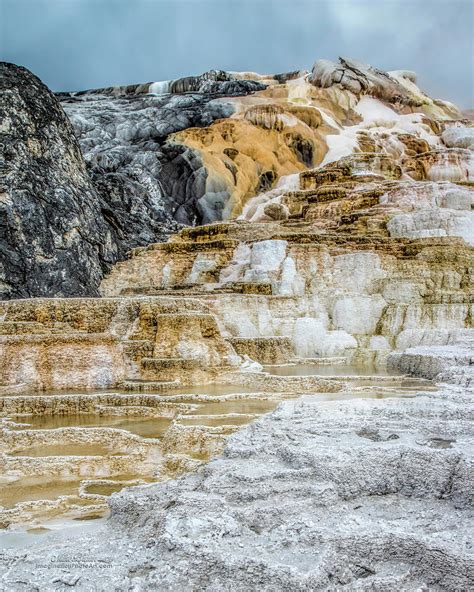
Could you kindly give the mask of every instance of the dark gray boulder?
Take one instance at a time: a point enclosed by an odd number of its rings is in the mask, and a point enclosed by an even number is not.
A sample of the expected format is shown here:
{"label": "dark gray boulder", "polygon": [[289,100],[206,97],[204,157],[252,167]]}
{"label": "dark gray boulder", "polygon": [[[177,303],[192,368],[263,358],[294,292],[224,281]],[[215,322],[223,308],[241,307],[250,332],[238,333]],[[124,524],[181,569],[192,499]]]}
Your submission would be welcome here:
{"label": "dark gray boulder", "polygon": [[119,251],[109,224],[103,218],[101,200],[89,177],[71,124],[56,98],[40,80],[24,68],[6,63],[0,63],[0,295],[1,299],[37,296],[79,296],[96,294],[105,267],[117,259]]}
{"label": "dark gray boulder", "polygon": [[[98,287],[103,276],[117,260],[123,259],[132,247],[166,239],[177,227],[172,214],[151,188],[143,186],[140,170],[135,167],[135,178],[119,172],[115,175],[103,172],[100,165],[90,173],[84,160],[72,125],[58,100],[40,80],[25,68],[2,62],[0,68],[0,299],[42,296],[75,296],[98,295]],[[133,149],[125,150],[121,158],[126,162],[133,157]],[[108,160],[116,158],[113,153]]]}

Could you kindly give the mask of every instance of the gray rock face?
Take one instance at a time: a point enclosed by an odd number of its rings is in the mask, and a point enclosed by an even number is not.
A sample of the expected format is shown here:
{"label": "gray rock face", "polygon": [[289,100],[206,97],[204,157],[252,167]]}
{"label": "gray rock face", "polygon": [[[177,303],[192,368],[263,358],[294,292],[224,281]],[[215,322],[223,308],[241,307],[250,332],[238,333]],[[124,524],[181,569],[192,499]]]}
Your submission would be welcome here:
{"label": "gray rock face", "polygon": [[[187,225],[203,220],[197,203],[204,193],[207,172],[198,153],[182,145],[167,141],[168,135],[186,128],[210,125],[215,119],[227,117],[233,112],[230,106],[212,100],[212,96],[195,94],[177,95],[137,95],[115,98],[105,95],[89,94],[63,101],[63,106],[74,127],[87,163],[89,172],[103,199],[110,202],[110,209],[119,213],[121,227],[129,223],[131,214],[136,210],[137,222],[141,221],[141,232],[147,234],[147,225],[152,234],[140,243],[151,242],[156,231],[153,225],[144,223],[143,214],[152,220],[165,222],[169,228],[174,220]],[[130,208],[124,206],[129,202]]]}
{"label": "gray rock face", "polygon": [[[124,95],[161,94],[176,93],[180,94],[189,92],[208,93],[219,95],[241,95],[264,89],[265,85],[253,80],[238,79],[231,73],[220,70],[211,70],[200,75],[183,77],[178,79],[158,82],[152,82],[122,86],[106,87],[66,93],[58,93],[58,96],[67,97],[78,97],[91,94],[120,96]],[[284,80],[291,78],[296,73],[280,74],[275,77]]]}
{"label": "gray rock face", "polygon": [[220,97],[244,95],[266,87],[260,83],[247,80],[235,80],[226,72],[212,71],[201,76],[184,78],[161,84],[167,92],[159,94],[147,94],[158,83],[127,87],[100,89],[60,96],[62,104],[74,127],[92,178],[104,199],[110,202],[110,209],[118,213],[120,228],[129,223],[129,208],[119,208],[122,202],[127,202],[141,220],[150,218],[150,225],[143,224],[141,245],[151,241],[148,230],[154,233],[153,220],[166,221],[169,228],[174,221],[185,224],[208,222],[219,218],[219,212],[212,214],[203,208],[207,171],[198,152],[168,139],[169,135],[187,128],[209,126],[217,119],[229,117],[235,109],[229,104],[216,99]]}
{"label": "gray rock face", "polygon": [[368,94],[393,103],[406,104],[413,106],[421,105],[424,97],[416,95],[399,81],[404,79],[410,82],[416,82],[416,74],[409,71],[397,71],[392,74],[354,60],[340,57],[338,63],[323,59],[315,62],[311,75],[310,80],[315,86],[325,88],[337,84],[357,95]]}
{"label": "gray rock face", "polygon": [[73,295],[95,294],[105,266],[115,261],[120,254],[110,226],[105,222],[102,212],[104,206],[88,175],[72,126],[55,97],[38,79],[25,69],[3,62],[0,67],[1,100],[0,107],[0,139],[2,159],[0,185],[0,254],[0,299],[48,295]]}
{"label": "gray rock face", "polygon": [[402,352],[394,352],[389,356],[388,364],[392,367],[407,373],[415,374],[430,379],[435,379],[474,389],[474,340],[466,338],[453,344],[439,346],[433,345],[410,348]]}
{"label": "gray rock face", "polygon": [[0,139],[3,160],[0,172],[0,295],[1,299],[41,296],[74,296],[95,295],[104,273],[133,247],[163,240],[182,223],[191,224],[202,221],[203,215],[199,201],[203,194],[207,172],[198,154],[187,147],[166,140],[169,134],[193,126],[205,126],[232,113],[230,106],[214,99],[225,94],[246,94],[264,86],[257,82],[232,80],[228,75],[210,74],[180,82],[175,91],[194,88],[202,92],[180,94],[148,95],[149,85],[112,89],[61,96],[69,121],[56,97],[29,71],[11,64],[1,63]]}

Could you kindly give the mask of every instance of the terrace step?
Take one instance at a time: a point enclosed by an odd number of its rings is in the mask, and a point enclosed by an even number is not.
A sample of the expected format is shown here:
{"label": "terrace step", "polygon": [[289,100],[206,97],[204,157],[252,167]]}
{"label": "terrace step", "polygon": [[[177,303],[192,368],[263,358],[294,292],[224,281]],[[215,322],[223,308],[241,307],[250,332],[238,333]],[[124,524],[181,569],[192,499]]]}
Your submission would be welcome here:
{"label": "terrace step", "polygon": [[315,366],[322,365],[344,365],[348,364],[348,358],[341,356],[336,356],[332,357],[328,357],[308,358],[290,358],[287,363],[296,364],[314,364]]}
{"label": "terrace step", "polygon": [[265,336],[267,337],[244,338],[230,338],[229,340],[238,354],[243,355],[247,355],[254,360],[263,364],[276,364],[285,362],[294,355],[291,338],[282,336]]}
{"label": "terrace step", "polygon": [[272,295],[272,287],[271,283],[265,282],[260,283],[254,282],[234,282],[226,284],[227,287],[231,292],[239,294],[253,294]]}
{"label": "terrace step", "polygon": [[154,391],[161,392],[165,391],[169,389],[175,388],[180,385],[179,380],[169,381],[137,380],[131,379],[127,379],[119,385],[123,390],[127,390],[133,392],[149,392]]}
{"label": "terrace step", "polygon": [[424,304],[434,304],[438,305],[445,304],[469,304],[474,303],[474,292],[458,290],[433,290],[424,295],[423,300]]}
{"label": "terrace step", "polygon": [[155,343],[150,340],[126,340],[122,342],[124,354],[129,358],[135,361],[139,361],[143,358],[147,357],[151,357],[153,354]]}
{"label": "terrace step", "polygon": [[49,333],[52,331],[41,323],[33,321],[2,321],[0,324],[0,335],[11,335],[40,334]]}
{"label": "terrace step", "polygon": [[132,257],[138,256],[145,252],[160,251],[164,252],[181,253],[185,254],[189,253],[205,251],[216,251],[220,252],[228,250],[232,251],[238,246],[239,242],[237,239],[224,239],[220,240],[201,240],[193,242],[171,241],[164,243],[153,243],[144,247],[138,247],[132,250],[131,253]]}
{"label": "terrace step", "polygon": [[139,286],[129,287],[121,290],[120,295],[125,296],[143,295],[152,296],[163,296],[167,295],[172,296],[187,296],[191,297],[200,296],[206,296],[210,294],[229,294],[233,293],[242,294],[255,294],[272,295],[272,287],[270,283],[240,282],[230,282],[225,284],[220,285],[216,283],[215,285],[207,284],[208,288],[203,288],[203,284],[193,285],[178,285],[165,288],[161,288],[157,286]]}
{"label": "terrace step", "polygon": [[175,358],[157,357],[142,358],[141,363],[141,377],[146,380],[159,381],[169,381],[178,380],[183,383],[190,384],[195,380],[200,381],[204,380],[208,370],[203,363],[199,360],[191,358]]}
{"label": "terrace step", "polygon": [[178,369],[184,369],[186,370],[198,368],[202,366],[202,361],[192,358],[167,358],[149,357],[141,359],[141,366],[145,369],[161,369],[165,368]]}

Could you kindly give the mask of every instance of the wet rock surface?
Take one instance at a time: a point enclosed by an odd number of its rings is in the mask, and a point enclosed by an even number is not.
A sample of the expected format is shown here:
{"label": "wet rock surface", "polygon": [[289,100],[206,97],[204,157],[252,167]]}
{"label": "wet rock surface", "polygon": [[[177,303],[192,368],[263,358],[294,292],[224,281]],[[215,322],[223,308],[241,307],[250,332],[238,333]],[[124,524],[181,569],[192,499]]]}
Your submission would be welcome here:
{"label": "wet rock surface", "polygon": [[[137,248],[101,281],[102,298],[20,300],[0,303],[0,351],[4,361],[0,375],[1,462],[10,487],[0,518],[8,528],[62,514],[67,498],[22,502],[25,493],[15,489],[28,474],[83,476],[78,496],[101,492],[101,512],[121,470],[132,465],[141,476],[196,474],[112,495],[110,520],[69,540],[67,530],[48,534],[32,548],[5,550],[0,563],[0,576],[5,589],[228,590],[462,590],[474,587],[472,544],[473,459],[472,398],[472,196],[473,158],[470,125],[451,104],[430,99],[416,86],[413,72],[382,72],[346,59],[337,64],[317,62],[314,71],[267,77],[251,73],[211,72],[201,76],[61,96],[76,129],[100,200],[114,202],[108,222],[117,234],[128,221],[146,220],[138,240],[150,241],[152,211],[175,221],[209,221],[241,214],[240,219],[183,229],[167,241]],[[127,434],[103,419],[112,412],[122,425],[133,418],[162,419],[152,458],[141,424]],[[99,446],[96,457],[53,456],[61,444],[71,454],[86,445]],[[277,410],[237,432],[240,426],[284,400]],[[121,392],[70,392],[74,389],[113,388]],[[14,413],[31,425],[15,428]],[[267,87],[249,95],[254,80]],[[425,378],[448,382],[437,388]],[[75,507],[76,519],[88,513]],[[239,96],[222,97],[230,89]]]}
{"label": "wet rock surface", "polygon": [[163,484],[126,491],[111,498],[112,516],[102,530],[68,543],[63,540],[19,556],[12,550],[3,554],[3,585],[13,590],[28,586],[57,591],[68,582],[72,589],[87,590],[96,587],[173,590],[183,588],[210,590],[330,590],[416,589],[447,590],[469,589],[474,584],[474,566],[471,547],[473,483],[472,466],[472,414],[470,398],[450,386],[440,393],[426,393],[410,400],[320,402],[315,395],[281,404],[276,412],[264,417],[230,437],[222,458],[213,461],[196,474]]}
{"label": "wet rock surface", "polygon": [[[210,126],[214,120],[229,117],[234,111],[232,105],[217,100],[221,95],[216,88],[200,93],[196,91],[183,94],[144,94],[114,95],[88,92],[63,99],[62,104],[74,127],[91,176],[100,193],[109,202],[111,215],[123,233],[134,227],[138,239],[129,248],[154,241],[160,224],[169,229],[177,228],[175,221],[185,224],[195,224],[203,221],[203,212],[200,201],[206,191],[206,181],[208,174],[200,153],[167,137],[186,128]],[[250,92],[254,87],[227,88],[229,95]]]}

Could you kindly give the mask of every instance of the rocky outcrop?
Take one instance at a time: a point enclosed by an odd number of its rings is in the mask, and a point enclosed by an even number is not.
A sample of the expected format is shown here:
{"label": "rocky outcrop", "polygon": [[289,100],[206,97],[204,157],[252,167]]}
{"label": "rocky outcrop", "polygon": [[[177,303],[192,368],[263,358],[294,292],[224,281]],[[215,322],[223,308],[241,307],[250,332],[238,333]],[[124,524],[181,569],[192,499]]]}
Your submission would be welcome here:
{"label": "rocky outcrop", "polygon": [[220,70],[211,70],[197,76],[189,76],[172,80],[153,82],[122,86],[106,87],[74,92],[66,92],[58,93],[59,98],[78,97],[91,94],[120,96],[124,95],[159,94],[179,94],[191,92],[204,93],[216,95],[237,95],[264,89],[266,85],[257,80],[246,79],[233,73]]}
{"label": "rocky outcrop", "polygon": [[[272,187],[280,176],[320,162],[325,151],[325,147],[320,128],[322,121],[318,111],[288,101],[285,78],[264,78],[265,82],[240,78],[235,74],[212,71],[201,76],[137,86],[95,90],[61,95],[62,103],[74,126],[91,174],[104,197],[119,193],[130,196],[132,204],[150,200],[172,219],[185,224],[199,224],[227,218],[240,211],[246,200],[260,191]],[[271,87],[281,87],[282,97],[273,101]],[[260,97],[255,105],[253,97],[257,90]]]}
{"label": "rocky outcrop", "polygon": [[[165,223],[165,228],[172,228],[174,221],[185,224],[194,224],[209,218],[213,219],[222,217],[222,209],[228,196],[220,196],[216,187],[212,193],[203,154],[175,140],[173,135],[186,128],[206,128],[214,121],[229,117],[235,110],[229,103],[217,100],[218,93],[197,91],[193,92],[166,94],[140,93],[124,94],[100,93],[93,91],[64,98],[62,104],[74,126],[92,178],[104,200],[108,201],[120,229],[125,233],[131,221],[135,228],[136,244],[147,244],[157,229],[153,222]],[[206,192],[208,201],[219,202],[221,207],[214,206],[214,210],[206,213],[205,200]],[[233,89],[236,95],[251,91],[247,89]]]}
{"label": "rocky outcrop", "polygon": [[137,184],[130,179],[90,176],[71,124],[56,98],[38,79],[25,69],[9,64],[2,64],[1,116],[2,120],[1,138],[4,161],[1,178],[2,250],[1,298],[14,298],[34,296],[68,296],[97,295],[97,289],[105,271],[116,261],[124,257],[127,251],[135,246],[166,238],[168,232],[176,227],[171,214],[153,201],[153,195],[135,190]]}
{"label": "rocky outcrop", "polygon": [[[55,98],[33,75],[12,65],[3,65],[3,143],[7,157],[3,176],[4,275],[2,297],[95,295],[103,274],[133,247],[163,240],[181,224],[199,224],[230,218],[240,213],[255,220],[255,213],[267,220],[285,220],[291,213],[278,200],[285,191],[298,189],[297,174],[315,166],[328,164],[354,152],[386,154],[395,161],[379,170],[387,178],[387,166],[394,167],[389,179],[398,179],[402,173],[418,180],[468,182],[472,175],[469,128],[466,120],[450,125],[445,120],[461,116],[452,105],[430,99],[416,87],[414,74],[403,72],[386,73],[345,59],[338,66],[318,61],[311,75],[303,70],[274,76],[216,71],[175,80],[60,94],[59,98],[79,140],[86,168],[71,128]],[[414,236],[426,226],[456,227],[456,233],[466,237],[467,215],[444,212],[441,220],[427,220],[424,213],[393,221],[393,236]],[[358,166],[360,172],[369,160],[362,158]],[[440,134],[447,147],[440,148]]]}
{"label": "rocky outcrop", "polygon": [[103,211],[106,207],[91,182],[70,122],[55,97],[38,79],[25,69],[4,62],[1,66],[1,140],[3,161],[0,192],[1,226],[1,298],[13,298],[53,294],[61,296],[96,294],[104,269],[118,258],[119,251],[109,224],[104,219]]}
{"label": "rocky outcrop", "polygon": [[434,101],[418,88],[416,84],[417,80],[416,72],[401,70],[386,72],[355,60],[341,57],[337,63],[326,60],[319,60],[315,62],[309,79],[311,83],[318,87],[325,88],[337,86],[358,96],[369,95],[401,107],[439,106],[450,110],[453,116],[459,116],[459,112],[454,106],[441,101]]}
{"label": "rocky outcrop", "polygon": [[[70,122],[57,99],[37,78],[25,69],[11,64],[1,63],[1,139],[4,161],[1,174],[2,243],[1,298],[97,295],[97,288],[105,271],[133,247],[165,239],[180,223],[193,223],[202,216],[199,205],[207,175],[201,156],[185,146],[173,144],[162,145],[169,134],[190,126],[207,126],[216,118],[227,117],[233,109],[215,102],[207,109],[207,104],[221,94],[239,95],[265,88],[261,83],[236,79],[216,73],[176,83],[176,94],[193,90],[200,94],[162,98],[148,94],[133,93],[128,89],[103,89],[76,95],[62,95],[63,104],[79,136],[87,161],[86,165]],[[85,141],[82,136],[89,132],[91,136]]]}

